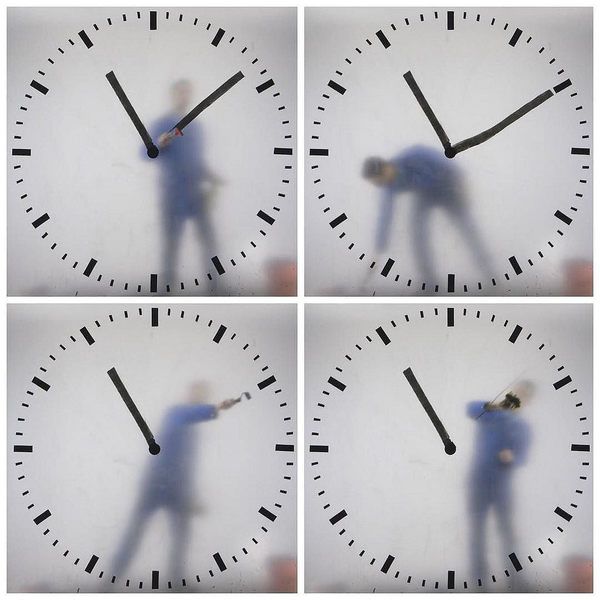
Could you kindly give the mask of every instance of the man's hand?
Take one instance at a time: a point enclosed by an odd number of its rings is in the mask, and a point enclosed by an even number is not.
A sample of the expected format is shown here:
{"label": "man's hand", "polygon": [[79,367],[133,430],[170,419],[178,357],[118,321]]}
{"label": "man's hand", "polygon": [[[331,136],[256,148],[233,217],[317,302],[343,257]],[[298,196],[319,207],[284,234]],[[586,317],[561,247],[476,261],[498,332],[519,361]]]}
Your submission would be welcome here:
{"label": "man's hand", "polygon": [[514,462],[514,453],[509,449],[504,449],[499,452],[498,457],[501,463],[507,465],[508,465]]}
{"label": "man's hand", "polygon": [[168,146],[177,135],[177,130],[171,130],[160,135],[158,139],[158,144],[160,149],[163,149]]}
{"label": "man's hand", "polygon": [[226,410],[230,408],[241,401],[241,397],[239,398],[223,400],[221,403],[217,405],[217,410]]}

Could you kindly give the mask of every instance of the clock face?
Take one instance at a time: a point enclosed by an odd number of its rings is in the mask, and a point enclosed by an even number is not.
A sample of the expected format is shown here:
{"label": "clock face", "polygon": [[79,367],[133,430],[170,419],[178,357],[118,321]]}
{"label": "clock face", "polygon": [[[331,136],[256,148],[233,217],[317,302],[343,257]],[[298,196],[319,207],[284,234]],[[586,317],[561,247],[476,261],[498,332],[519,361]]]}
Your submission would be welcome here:
{"label": "clock face", "polygon": [[[563,590],[565,564],[570,556],[592,557],[591,431],[592,427],[591,348],[591,310],[589,306],[474,305],[450,307],[428,304],[421,306],[310,306],[307,317],[306,449],[307,471],[306,589],[312,591],[494,592]],[[521,407],[507,411],[503,403],[509,391],[520,399]]]}
{"label": "clock face", "polygon": [[306,24],[307,68],[306,160],[307,290],[313,294],[379,295],[510,294],[590,294],[572,286],[577,272],[591,271],[591,142],[592,22],[590,9],[368,9],[308,9]]}
{"label": "clock face", "polygon": [[12,9],[9,13],[9,120],[8,193],[10,200],[10,286],[12,293],[119,295],[186,294],[197,295],[291,294],[293,288],[272,291],[283,265],[293,270],[295,251],[295,9],[287,9],[83,9]]}
{"label": "clock face", "polygon": [[91,305],[11,306],[11,376],[9,400],[9,588],[15,591],[265,591],[272,586],[272,569],[295,560],[295,310],[290,306],[199,306],[189,304],[176,306]]}

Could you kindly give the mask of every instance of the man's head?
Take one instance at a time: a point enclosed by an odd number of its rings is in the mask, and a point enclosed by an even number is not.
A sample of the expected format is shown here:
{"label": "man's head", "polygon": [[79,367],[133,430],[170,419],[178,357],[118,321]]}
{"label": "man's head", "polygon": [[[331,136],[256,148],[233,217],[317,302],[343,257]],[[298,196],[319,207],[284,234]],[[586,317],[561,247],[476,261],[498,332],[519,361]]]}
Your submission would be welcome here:
{"label": "man's head", "polygon": [[174,83],[171,87],[172,104],[175,111],[179,113],[183,113],[186,112],[190,104],[192,92],[192,86],[188,79],[180,79]]}
{"label": "man's head", "polygon": [[522,380],[513,384],[510,389],[506,394],[504,399],[499,404],[501,408],[508,410],[515,410],[520,408],[529,401],[534,391],[534,384],[528,380]]}
{"label": "man's head", "polygon": [[192,383],[189,388],[187,400],[190,404],[201,404],[206,403],[210,394],[210,386],[208,382],[203,380],[201,380]]}
{"label": "man's head", "polygon": [[382,187],[392,184],[396,176],[396,169],[393,164],[379,157],[369,157],[363,162],[362,176],[377,186]]}

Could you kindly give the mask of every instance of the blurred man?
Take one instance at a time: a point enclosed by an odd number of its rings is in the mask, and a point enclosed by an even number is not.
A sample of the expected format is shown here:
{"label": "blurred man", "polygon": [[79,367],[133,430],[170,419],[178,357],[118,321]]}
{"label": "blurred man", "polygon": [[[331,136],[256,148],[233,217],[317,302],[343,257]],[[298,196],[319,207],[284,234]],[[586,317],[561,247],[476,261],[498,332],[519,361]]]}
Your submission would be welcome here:
{"label": "blurred man", "polygon": [[525,463],[530,442],[530,432],[528,424],[518,414],[532,393],[533,389],[531,382],[523,381],[512,386],[499,403],[476,401],[468,403],[467,415],[475,420],[477,429],[474,458],[470,479],[468,505],[471,521],[470,537],[471,541],[471,560],[474,579],[480,579],[485,586],[485,577],[488,573],[486,557],[486,524],[488,513],[495,512],[505,559],[513,552],[517,553],[516,544],[512,523],[512,477],[515,469]]}
{"label": "blurred man", "polygon": [[431,239],[428,233],[428,224],[433,210],[437,208],[444,210],[458,228],[483,276],[489,275],[491,270],[487,252],[479,236],[466,204],[462,176],[455,162],[445,157],[442,152],[423,146],[415,146],[409,148],[394,158],[387,160],[377,157],[368,158],[363,164],[363,177],[383,190],[379,212],[376,236],[376,253],[384,253],[389,245],[392,223],[397,195],[406,192],[413,192],[415,196],[412,214],[412,241],[416,261],[424,282],[429,283],[438,281],[433,263],[431,247]]}
{"label": "blurred man", "polygon": [[170,574],[175,588],[181,585],[182,572],[194,501],[192,490],[194,469],[195,443],[198,436],[192,429],[192,425],[217,418],[219,412],[231,408],[240,398],[224,400],[218,405],[205,404],[208,390],[206,382],[198,382],[191,386],[187,404],[173,406],[167,412],[157,439],[161,449],[159,455],[151,456],[132,519],[113,563],[113,574],[118,576],[124,573],[138,546],[148,519],[157,510],[163,508],[168,512],[172,530],[172,545],[170,565]]}
{"label": "blurred man", "polygon": [[[189,81],[180,79],[171,87],[172,111],[153,126],[151,133],[152,139],[158,140],[159,156],[155,162],[159,164],[161,169],[161,216],[163,227],[163,274],[167,284],[173,286],[177,285],[177,258],[181,240],[186,222],[190,221],[194,226],[205,255],[209,260],[217,254],[216,242],[210,214],[209,198],[217,184],[221,183],[209,170],[206,164],[204,137],[198,118],[187,125],[183,134],[172,128],[191,108],[190,103],[193,89]],[[200,264],[209,263],[205,260]]]}

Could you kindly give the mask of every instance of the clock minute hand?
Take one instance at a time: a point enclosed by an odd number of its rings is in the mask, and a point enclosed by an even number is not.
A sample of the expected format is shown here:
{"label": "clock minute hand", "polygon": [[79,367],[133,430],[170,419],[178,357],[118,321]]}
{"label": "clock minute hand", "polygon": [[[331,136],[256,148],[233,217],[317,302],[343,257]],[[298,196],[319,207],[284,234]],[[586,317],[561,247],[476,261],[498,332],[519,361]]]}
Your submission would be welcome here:
{"label": "clock minute hand", "polygon": [[243,73],[239,71],[231,77],[197,105],[174,126],[170,131],[180,134],[186,126],[196,118],[202,112],[228,91],[244,77]]}
{"label": "clock minute hand", "polygon": [[494,126],[474,136],[452,145],[451,150],[456,154],[482,143],[486,141],[543,103],[555,94],[549,89],[540,94],[532,100],[525,104]]}
{"label": "clock minute hand", "polygon": [[147,130],[140,119],[121,86],[113,70],[105,75],[109,83],[138,132],[144,143],[147,149],[147,155],[151,158],[155,158],[159,155],[159,150],[153,142]]}
{"label": "clock minute hand", "polygon": [[149,452],[154,455],[158,454],[160,451],[160,447],[155,441],[153,434],[137,408],[133,400],[126,389],[115,368],[113,367],[106,372],[109,376],[137,424],[148,444]]}
{"label": "clock minute hand", "polygon": [[403,373],[418,399],[432,422],[442,441],[443,442],[446,454],[451,455],[456,452],[456,445],[451,441],[450,437],[438,416],[430,403],[412,371],[410,367],[403,371]]}
{"label": "clock minute hand", "polygon": [[446,152],[452,148],[449,138],[426,99],[411,72],[410,70],[403,75],[405,80],[429,121],[437,135],[443,147]]}

